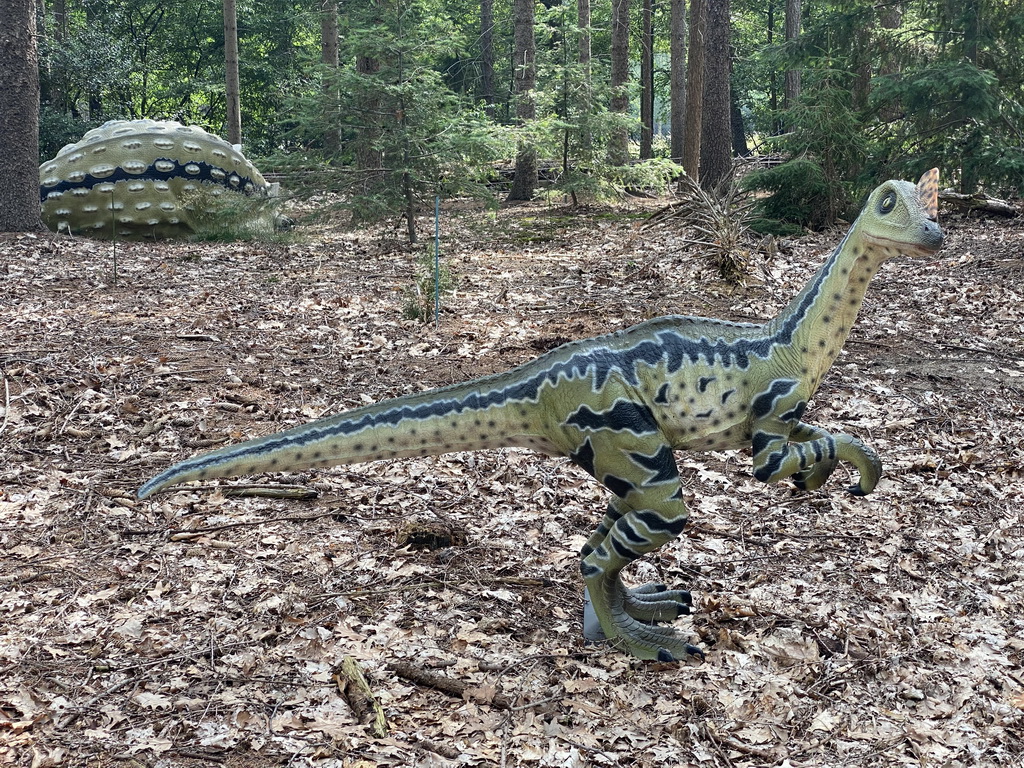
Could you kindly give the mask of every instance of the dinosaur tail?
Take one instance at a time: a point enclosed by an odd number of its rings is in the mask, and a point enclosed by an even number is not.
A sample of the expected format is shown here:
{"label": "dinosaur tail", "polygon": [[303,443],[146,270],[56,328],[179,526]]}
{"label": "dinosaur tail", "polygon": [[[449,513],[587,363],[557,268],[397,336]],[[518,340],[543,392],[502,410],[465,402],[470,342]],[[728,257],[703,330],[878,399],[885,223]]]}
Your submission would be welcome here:
{"label": "dinosaur tail", "polygon": [[558,452],[543,435],[536,399],[510,397],[509,373],[399,398],[363,407],[265,437],[254,439],[193,457],[168,468],[144,484],[137,493],[140,500],[180,482],[247,475],[268,471],[285,471],[403,457],[432,455],[467,450],[513,446],[530,447],[547,452]]}

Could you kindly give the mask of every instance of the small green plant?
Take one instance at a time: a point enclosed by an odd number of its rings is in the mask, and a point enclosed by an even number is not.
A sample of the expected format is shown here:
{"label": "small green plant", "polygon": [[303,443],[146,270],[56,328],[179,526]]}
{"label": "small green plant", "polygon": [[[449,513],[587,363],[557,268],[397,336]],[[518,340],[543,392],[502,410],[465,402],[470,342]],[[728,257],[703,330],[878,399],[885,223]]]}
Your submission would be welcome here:
{"label": "small green plant", "polygon": [[440,305],[439,296],[454,290],[457,281],[449,267],[443,263],[438,264],[435,260],[434,244],[432,243],[417,256],[414,268],[412,285],[405,289],[405,298],[403,306],[403,318],[427,323],[435,314],[435,308]]}

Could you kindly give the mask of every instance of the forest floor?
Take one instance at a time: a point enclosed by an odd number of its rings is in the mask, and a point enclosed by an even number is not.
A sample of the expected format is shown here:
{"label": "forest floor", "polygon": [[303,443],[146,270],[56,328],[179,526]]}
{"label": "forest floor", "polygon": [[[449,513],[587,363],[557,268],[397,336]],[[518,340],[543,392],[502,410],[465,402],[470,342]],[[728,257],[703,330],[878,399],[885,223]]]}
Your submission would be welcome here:
{"label": "forest floor", "polygon": [[[578,551],[602,515],[607,494],[570,462],[512,449],[383,462],[247,481],[299,483],[320,491],[315,501],[229,496],[226,483],[133,500],[136,487],[169,464],[214,446],[268,433],[353,406],[508,369],[562,343],[672,312],[748,321],[770,318],[806,282],[842,236],[840,230],[782,242],[773,256],[754,254],[752,276],[739,286],[725,283],[678,226],[642,227],[654,204],[576,211],[540,203],[489,212],[469,207],[444,213],[441,251],[457,287],[445,296],[439,325],[403,319],[419,253],[398,244],[399,231],[301,227],[290,244],[122,243],[109,243],[44,235],[0,238],[0,765],[151,768],[341,766],[1020,766],[1024,752],[1024,221],[943,219],[947,244],[931,259],[893,259],[874,280],[851,338],[807,412],[810,423],[863,437],[883,459],[886,475],[870,497],[850,497],[848,466],[815,493],[753,480],[748,452],[677,453],[692,517],[684,536],[638,566],[636,576],[694,589],[695,614],[677,622],[708,650],[704,663],[651,665],[582,641]],[[376,733],[353,714],[359,698],[339,671],[346,656],[357,662],[386,717],[386,732]],[[441,676],[459,696],[399,674],[402,665]]]}

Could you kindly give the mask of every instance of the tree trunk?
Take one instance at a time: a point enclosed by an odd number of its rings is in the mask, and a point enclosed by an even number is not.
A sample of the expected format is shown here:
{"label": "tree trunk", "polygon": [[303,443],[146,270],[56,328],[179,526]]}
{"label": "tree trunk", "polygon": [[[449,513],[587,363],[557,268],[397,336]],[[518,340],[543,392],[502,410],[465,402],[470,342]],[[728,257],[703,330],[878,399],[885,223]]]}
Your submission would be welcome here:
{"label": "tree trunk", "polygon": [[740,106],[734,93],[730,93],[730,111],[732,143],[732,152],[734,156],[741,157],[746,157],[750,155],[750,150],[747,144],[747,137],[746,128]]}
{"label": "tree trunk", "polygon": [[240,145],[242,141],[241,130],[240,99],[237,22],[235,0],[223,0],[223,15],[225,42],[226,104],[225,129],[229,143]]}
{"label": "tree trunk", "polygon": [[[772,128],[773,133],[782,133],[784,128],[780,113],[777,79],[773,74],[768,81],[768,100],[769,112],[774,116]],[[766,43],[769,48],[775,44],[775,0],[768,0],[766,7]]]}
{"label": "tree trunk", "polygon": [[579,107],[580,140],[582,149],[589,155],[592,145],[591,115],[593,102],[592,89],[591,11],[590,0],[577,0],[578,52],[577,60],[581,70],[582,86]]}
{"label": "tree trunk", "polygon": [[707,29],[707,0],[691,0],[689,43],[687,67],[686,102],[687,106],[684,131],[683,166],[686,172],[695,182],[700,179],[700,156],[704,94],[704,75],[705,41]]}
{"label": "tree trunk", "polygon": [[608,152],[608,160],[612,166],[625,166],[629,161],[629,131],[627,122],[629,106],[629,46],[630,0],[612,0],[611,63],[611,90],[610,109],[616,122],[613,126],[609,137]]}
{"label": "tree trunk", "polygon": [[337,110],[340,97],[337,86],[336,79],[339,66],[339,37],[338,4],[337,0],[322,0],[321,9],[322,62],[324,66],[322,88],[325,130],[324,135],[324,150],[327,155],[336,156],[340,151],[340,134]]}
{"label": "tree trunk", "polygon": [[481,0],[480,7],[481,29],[480,37],[481,51],[481,96],[486,106],[486,111],[489,117],[493,118],[495,113],[494,72],[494,27],[493,0]]}
{"label": "tree trunk", "polygon": [[[799,39],[801,27],[801,0],[786,0],[784,24],[784,32],[787,43],[794,43]],[[788,110],[794,107],[799,99],[801,87],[801,73],[800,69],[786,70],[784,80],[784,108]]]}
{"label": "tree trunk", "polygon": [[707,33],[705,55],[704,107],[702,115],[700,171],[700,185],[707,190],[712,190],[732,172],[732,143],[730,76],[731,61],[729,0],[708,0]]}
{"label": "tree trunk", "polygon": [[[514,41],[515,50],[514,75],[515,92],[517,96],[517,118],[521,129],[535,119],[536,110],[533,92],[536,82],[534,25],[534,0],[514,0],[513,9]],[[533,198],[537,181],[537,156],[533,142],[521,136],[516,161],[516,167],[511,190],[507,198],[508,201],[525,201]]]}
{"label": "tree trunk", "polygon": [[[68,16],[65,0],[52,0],[51,5],[53,20],[52,43],[55,48],[62,49],[68,36]],[[51,108],[56,112],[65,113],[69,111],[69,106],[66,92],[64,90],[64,78],[59,78],[48,77],[48,91],[46,95],[46,100]]]}
{"label": "tree trunk", "polygon": [[653,0],[643,0],[641,16],[642,20],[641,49],[641,102],[640,106],[641,120],[640,147],[639,158],[644,160],[653,158],[654,102],[654,79],[653,75],[654,59]]}
{"label": "tree trunk", "polygon": [[0,167],[0,232],[36,231],[42,229],[39,194],[39,87],[35,8],[34,0],[0,0],[0,120],[0,141],[4,148],[4,157]]}
{"label": "tree trunk", "polygon": [[686,58],[685,37],[686,33],[685,10],[685,0],[671,0],[670,39],[670,91],[671,113],[670,117],[671,143],[670,154],[673,161],[682,164],[685,130],[686,96]]}

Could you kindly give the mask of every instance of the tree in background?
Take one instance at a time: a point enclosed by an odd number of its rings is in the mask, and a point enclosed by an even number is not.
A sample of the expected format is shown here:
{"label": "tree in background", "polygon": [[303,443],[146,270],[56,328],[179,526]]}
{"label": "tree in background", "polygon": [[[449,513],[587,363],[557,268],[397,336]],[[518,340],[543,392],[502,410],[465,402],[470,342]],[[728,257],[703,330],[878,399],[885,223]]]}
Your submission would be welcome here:
{"label": "tree in background", "polygon": [[704,100],[705,44],[707,29],[707,0],[691,0],[689,43],[687,54],[687,75],[685,101],[687,106],[684,124],[684,138],[682,164],[688,176],[697,181],[700,177],[700,165],[702,124],[702,116]]}
{"label": "tree in background", "polygon": [[613,166],[625,166],[629,161],[629,133],[628,116],[630,103],[629,86],[629,64],[630,0],[612,0],[611,41],[611,89],[610,110],[615,119],[608,142],[608,161]]}
{"label": "tree in background", "polygon": [[536,86],[536,48],[534,28],[535,0],[514,0],[514,90],[517,102],[517,121],[520,129],[513,182],[507,200],[512,201],[524,201],[532,199],[537,182],[537,151],[533,141],[527,134],[531,123],[536,117],[536,106],[534,90]]}
{"label": "tree in background", "polygon": [[641,12],[640,79],[640,145],[639,156],[641,160],[654,158],[653,147],[654,109],[655,102],[654,83],[654,57],[655,37],[653,19],[653,0],[642,0]]}
{"label": "tree in background", "polygon": [[237,18],[235,0],[223,0],[224,47],[225,55],[225,130],[227,142],[241,146],[242,138],[239,74],[239,60]]}
{"label": "tree in background", "polygon": [[340,63],[339,54],[340,39],[339,35],[338,0],[321,0],[321,60],[324,70],[322,78],[322,94],[325,113],[324,118],[325,129],[323,138],[325,154],[336,157],[340,151],[341,141],[338,125],[339,121],[337,111],[340,95],[336,89],[338,68]]}
{"label": "tree in background", "polygon": [[731,42],[730,6],[729,0],[706,0],[707,6],[706,38],[704,56],[703,108],[701,115],[699,179],[701,186],[707,190],[714,190],[732,171],[732,141],[730,76]]}
{"label": "tree in background", "polygon": [[29,231],[42,229],[39,200],[38,145],[39,84],[37,52],[35,38],[35,4],[30,0],[0,0],[0,136],[5,148],[5,156],[0,166],[0,232]]}
{"label": "tree in background", "polygon": [[685,0],[670,0],[670,92],[669,99],[671,107],[670,120],[670,159],[683,165],[686,107],[686,55],[685,40],[686,32],[685,9]]}

